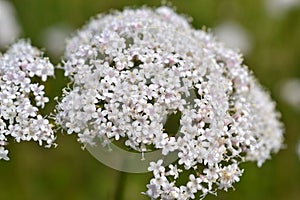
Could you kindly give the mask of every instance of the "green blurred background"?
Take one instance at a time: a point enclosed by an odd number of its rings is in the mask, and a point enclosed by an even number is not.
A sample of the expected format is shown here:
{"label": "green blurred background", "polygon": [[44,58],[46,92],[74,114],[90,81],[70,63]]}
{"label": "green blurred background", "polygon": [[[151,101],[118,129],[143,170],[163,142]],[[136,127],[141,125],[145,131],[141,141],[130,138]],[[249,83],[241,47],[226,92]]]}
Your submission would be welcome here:
{"label": "green blurred background", "polygon": [[[186,0],[175,0],[171,3],[179,13],[187,14],[193,18],[192,25],[197,28],[208,27],[215,27],[227,20],[236,22],[246,30],[251,38],[251,49],[245,56],[245,62],[264,86],[270,90],[273,98],[277,101],[278,108],[282,114],[282,119],[285,125],[285,140],[286,148],[275,155],[260,168],[254,163],[246,163],[241,166],[246,168],[240,182],[235,185],[235,191],[219,192],[217,197],[210,195],[205,199],[218,200],[269,200],[295,200],[300,199],[300,160],[296,153],[296,147],[300,137],[300,110],[287,104],[280,95],[280,83],[291,78],[300,78],[300,8],[295,6],[280,14],[269,13],[263,0]],[[152,174],[128,174],[119,172],[103,165],[94,158],[86,151],[82,150],[74,135],[69,136],[64,133],[57,133],[58,148],[44,149],[33,143],[24,143],[16,144],[12,140],[8,146],[11,161],[0,161],[0,200],[41,200],[64,199],[80,200],[84,199],[93,200],[99,199],[108,200],[139,200],[148,199],[140,193],[146,190],[146,186]],[[65,26],[69,32],[82,26],[90,17],[102,12],[107,12],[112,9],[121,9],[125,7],[137,7],[143,5],[156,6],[160,5],[162,1],[152,0],[123,0],[119,1],[99,0],[11,0],[16,10],[17,17],[22,29],[22,37],[31,39],[33,45],[44,48],[43,32],[52,26]],[[47,90],[52,98],[60,95],[60,89],[68,82],[58,70],[57,77],[49,82]],[[62,55],[46,53],[54,63],[58,63]],[[48,111],[52,109],[54,104],[47,106]]]}

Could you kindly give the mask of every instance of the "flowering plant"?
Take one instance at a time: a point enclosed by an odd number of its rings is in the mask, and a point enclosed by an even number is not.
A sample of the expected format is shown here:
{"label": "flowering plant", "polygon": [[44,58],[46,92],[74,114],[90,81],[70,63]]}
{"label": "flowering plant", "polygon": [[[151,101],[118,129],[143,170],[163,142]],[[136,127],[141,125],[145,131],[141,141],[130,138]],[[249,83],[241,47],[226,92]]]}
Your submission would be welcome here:
{"label": "flowering plant", "polygon": [[[20,41],[12,46],[4,55],[0,56],[0,97],[1,101],[0,108],[0,159],[9,160],[8,151],[4,147],[7,143],[7,137],[13,137],[16,142],[33,140],[38,142],[41,146],[44,142],[46,147],[51,147],[54,143],[55,138],[51,123],[39,113],[39,109],[44,108],[45,104],[50,100],[44,95],[44,86],[42,83],[46,81],[48,77],[54,75],[54,67],[47,58],[43,58],[40,51],[29,44],[29,42],[24,41]],[[37,80],[41,78],[42,84]]]}
{"label": "flowering plant", "polygon": [[[155,10],[145,8],[134,10],[129,9],[93,19],[72,38],[68,42],[65,53],[64,73],[73,81],[73,87],[66,89],[63,97],[57,108],[57,122],[70,133],[78,134],[79,141],[85,145],[96,145],[95,139],[100,138],[103,145],[109,145],[112,141],[121,140],[127,146],[139,152],[158,149],[165,155],[175,152],[178,160],[166,167],[162,159],[150,163],[149,170],[153,172],[153,177],[147,187],[146,194],[154,199],[186,199],[195,198],[195,193],[200,192],[202,197],[209,193],[215,193],[216,189],[227,189],[233,187],[233,183],[239,181],[243,171],[239,166],[240,163],[248,160],[257,162],[259,166],[275,152],[281,148],[282,138],[282,126],[278,119],[278,114],[275,110],[275,105],[250,72],[242,63],[241,55],[225,47],[209,33],[193,29],[185,18],[166,7],[161,7]],[[164,129],[165,117],[174,113],[180,115],[180,127],[178,132],[169,132]],[[184,185],[178,183],[181,173],[188,170],[189,181]]]}
{"label": "flowering plant", "polygon": [[[77,134],[79,142],[86,146],[94,146],[98,145],[109,146],[119,142],[129,148],[143,154],[149,151],[160,150],[162,156],[175,155],[175,161],[171,164],[165,162],[164,157],[150,162],[148,170],[154,174],[144,193],[153,199],[194,199],[197,193],[202,199],[209,193],[215,194],[217,189],[227,190],[239,181],[243,171],[239,164],[246,161],[256,161],[259,166],[274,153],[281,149],[283,128],[269,94],[261,87],[252,74],[242,63],[241,54],[227,48],[209,33],[193,29],[186,18],[177,14],[169,7],[160,7],[155,10],[147,8],[130,9],[94,18],[72,38],[68,40],[62,65],[66,76],[70,78],[72,84],[64,89],[63,95],[56,108],[55,117],[56,123],[66,130],[68,134]],[[17,141],[33,139],[51,145],[55,138],[48,120],[37,114],[39,107],[43,107],[48,100],[44,95],[43,86],[31,83],[29,77],[41,77],[42,81],[53,75],[53,67],[47,59],[41,58],[37,50],[25,43],[13,46],[0,60],[1,74],[1,109],[0,158],[8,159],[4,147],[7,134],[15,137]],[[170,115],[179,115],[179,129],[171,132],[164,126]],[[187,175],[189,179],[184,183],[178,180]],[[31,106],[34,101],[37,107]]]}

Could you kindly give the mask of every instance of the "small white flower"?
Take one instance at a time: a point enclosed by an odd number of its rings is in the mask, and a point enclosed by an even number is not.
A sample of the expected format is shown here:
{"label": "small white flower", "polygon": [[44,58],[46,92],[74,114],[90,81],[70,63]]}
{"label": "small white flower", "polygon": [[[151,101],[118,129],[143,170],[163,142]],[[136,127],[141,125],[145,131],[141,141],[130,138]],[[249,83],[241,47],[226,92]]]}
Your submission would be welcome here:
{"label": "small white flower", "polygon": [[1,159],[8,160],[9,160],[9,157],[7,156],[8,154],[8,149],[7,151],[4,147],[0,146],[0,161]]}
{"label": "small white flower", "polygon": [[219,176],[218,174],[219,168],[217,167],[210,167],[212,168],[207,168],[203,170],[203,172],[205,175],[205,179],[210,181],[212,182],[216,182]]}
{"label": "small white flower", "polygon": [[160,189],[160,185],[153,183],[149,183],[151,184],[147,184],[148,191],[147,189],[146,193],[147,195],[155,199],[159,197],[160,195],[161,190]]}
{"label": "small white flower", "polygon": [[235,182],[238,182],[240,179],[241,174],[242,176],[243,170],[240,169],[236,163],[233,163],[233,164],[226,166],[221,169],[220,169],[219,173],[220,179],[220,183],[218,183],[219,187],[219,188],[227,190],[227,188],[234,187],[231,185]]}
{"label": "small white flower", "polygon": [[202,181],[201,179],[197,177],[197,178],[192,174],[191,173],[189,177],[190,181],[187,184],[187,186],[192,193],[196,193],[200,190],[202,189],[201,183]]}
{"label": "small white flower", "polygon": [[179,169],[178,170],[177,165],[173,165],[171,164],[168,166],[170,170],[167,172],[167,175],[173,176],[175,180],[176,179],[179,177],[179,173],[183,171]]}
{"label": "small white flower", "polygon": [[163,175],[161,176],[157,176],[150,180],[150,184],[154,184],[159,186],[163,188],[161,189],[167,188],[167,187],[169,183],[167,178]]}
{"label": "small white flower", "polygon": [[152,171],[155,177],[157,177],[164,173],[165,172],[165,168],[162,166],[163,160],[160,160],[155,163],[156,162],[150,162],[150,167],[149,165],[148,171]]}

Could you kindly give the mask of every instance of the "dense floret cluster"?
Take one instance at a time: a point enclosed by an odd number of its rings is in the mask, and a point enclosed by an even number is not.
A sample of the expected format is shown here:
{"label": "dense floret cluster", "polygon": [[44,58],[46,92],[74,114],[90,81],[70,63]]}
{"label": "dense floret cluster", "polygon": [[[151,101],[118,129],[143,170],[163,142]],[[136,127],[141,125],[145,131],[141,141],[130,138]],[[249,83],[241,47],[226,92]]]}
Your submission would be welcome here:
{"label": "dense floret cluster", "polygon": [[36,81],[45,82],[49,76],[54,76],[54,68],[47,58],[42,57],[41,52],[37,49],[33,47],[26,41],[20,41],[11,47],[4,55],[0,55],[0,128],[0,159],[9,160],[8,151],[4,147],[7,143],[8,137],[12,137],[16,142],[33,140],[38,142],[40,146],[45,143],[45,147],[50,147],[55,139],[54,134],[52,130],[52,126],[46,118],[39,114],[39,109],[44,108],[45,104],[50,100],[44,95],[44,85]]}
{"label": "dense floret cluster", "polygon": [[[171,165],[165,167],[162,159],[150,164],[149,170],[153,172],[153,177],[147,187],[146,194],[154,199],[194,199],[197,192],[202,197],[219,189],[227,189],[233,187],[233,182],[238,182],[243,171],[239,166],[240,163],[248,160],[257,162],[259,166],[275,152],[281,148],[282,140],[282,127],[275,109],[275,105],[250,72],[242,63],[242,58],[238,53],[223,46],[210,33],[192,28],[186,19],[169,8],[161,7],[155,10],[144,8],[133,10],[127,9],[93,19],[69,41],[66,47],[64,69],[66,74],[73,82],[72,87],[65,89],[63,98],[57,107],[57,122],[65,128],[69,134],[78,134],[80,143],[93,145],[98,137],[105,142],[123,139],[126,146],[141,152],[156,149],[162,150],[162,154],[167,155],[171,152],[177,152],[178,160]],[[174,113],[180,113],[180,126],[178,132],[167,132],[164,128],[166,117]],[[188,170],[190,180],[184,185],[177,184],[182,172]]]}

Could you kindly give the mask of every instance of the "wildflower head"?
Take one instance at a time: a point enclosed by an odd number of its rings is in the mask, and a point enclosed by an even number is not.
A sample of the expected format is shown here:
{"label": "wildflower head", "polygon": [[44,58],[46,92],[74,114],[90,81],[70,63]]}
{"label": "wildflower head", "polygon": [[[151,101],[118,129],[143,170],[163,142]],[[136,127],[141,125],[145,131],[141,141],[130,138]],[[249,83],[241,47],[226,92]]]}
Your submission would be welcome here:
{"label": "wildflower head", "polygon": [[[227,189],[233,187],[233,183],[238,182],[243,171],[239,166],[240,163],[248,160],[257,162],[259,166],[275,152],[281,148],[282,138],[282,126],[278,119],[278,115],[268,93],[261,87],[252,74],[242,63],[241,55],[233,50],[226,48],[209,33],[193,29],[185,18],[166,7],[160,7],[155,10],[144,8],[133,10],[127,9],[93,19],[72,38],[68,42],[65,54],[64,71],[73,83],[72,88],[66,88],[62,99],[57,108],[57,123],[61,124],[69,134],[78,134],[78,140],[85,145],[96,145],[99,139],[102,145],[108,145],[114,141],[120,141],[128,147],[139,152],[161,150],[161,154],[166,156],[175,153],[177,161],[167,166],[162,159],[150,163],[149,170],[153,172],[153,177],[148,185],[146,194],[152,198],[167,199],[186,199],[195,198],[195,194],[199,193],[203,196],[218,189]],[[167,116],[176,113],[180,116],[178,132],[169,132],[163,127]],[[189,180],[180,186],[177,181],[184,170],[189,172]]]}
{"label": "wildflower head", "polygon": [[41,145],[45,144],[46,147],[50,147],[53,143],[55,138],[51,125],[47,119],[40,114],[39,109],[42,109],[49,100],[45,95],[43,82],[45,82],[49,76],[54,76],[54,68],[47,58],[44,58],[39,50],[33,47],[27,41],[19,41],[8,49],[6,53],[0,56],[0,98],[1,102],[0,107],[0,159],[8,160],[8,151],[4,147],[7,143],[8,137],[12,137],[16,142],[33,140],[38,142]]}

